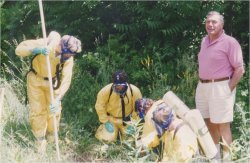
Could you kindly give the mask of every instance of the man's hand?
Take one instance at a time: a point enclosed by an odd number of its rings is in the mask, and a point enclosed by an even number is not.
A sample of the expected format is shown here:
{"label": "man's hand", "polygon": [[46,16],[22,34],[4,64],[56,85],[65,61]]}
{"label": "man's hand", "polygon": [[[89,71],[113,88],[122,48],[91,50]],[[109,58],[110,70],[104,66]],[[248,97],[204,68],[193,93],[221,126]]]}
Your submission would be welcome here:
{"label": "man's hand", "polygon": [[45,56],[49,55],[50,51],[51,50],[47,47],[36,47],[38,48],[34,48],[32,51],[32,55],[41,54],[45,55]]}
{"label": "man's hand", "polygon": [[54,102],[51,104],[50,103],[49,109],[50,107],[50,112],[53,114],[59,111],[59,109],[61,102],[59,98],[55,98]]}
{"label": "man's hand", "polygon": [[231,91],[232,92],[239,82],[241,78],[245,72],[245,70],[243,66],[236,68],[235,69],[233,75],[229,83],[229,87]]}
{"label": "man's hand", "polygon": [[114,127],[112,123],[111,122],[107,122],[105,123],[104,124],[105,128],[109,133],[113,133],[114,131]]}
{"label": "man's hand", "polygon": [[131,125],[127,125],[126,130],[126,134],[130,135],[134,135],[136,132],[136,131],[135,127]]}

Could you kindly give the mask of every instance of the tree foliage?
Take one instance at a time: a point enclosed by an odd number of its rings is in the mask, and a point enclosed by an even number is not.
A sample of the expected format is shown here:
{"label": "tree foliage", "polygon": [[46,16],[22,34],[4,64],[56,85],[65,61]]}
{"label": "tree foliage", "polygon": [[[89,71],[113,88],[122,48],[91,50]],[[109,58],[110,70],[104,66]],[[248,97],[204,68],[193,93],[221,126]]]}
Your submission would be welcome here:
{"label": "tree foliage", "polygon": [[[168,90],[172,90],[178,94],[188,105],[194,107],[194,96],[197,79],[197,55],[202,37],[206,34],[204,27],[204,19],[208,11],[212,10],[216,10],[224,14],[225,20],[225,32],[235,37],[240,43],[242,47],[246,65],[248,65],[249,56],[249,9],[249,2],[245,1],[60,1],[44,1],[43,3],[47,32],[55,30],[63,35],[68,34],[75,35],[82,41],[84,50],[81,56],[77,56],[72,85],[64,101],[65,113],[83,115],[87,112],[85,116],[90,115],[95,116],[94,106],[96,95],[100,88],[110,82],[110,76],[112,72],[118,69],[124,69],[129,75],[129,81],[138,86],[145,97],[160,98]],[[15,46],[20,42],[27,39],[42,37],[41,23],[37,1],[2,1],[1,7],[1,72],[8,81],[13,77],[6,72],[6,67],[13,69],[17,76],[24,75],[15,70],[14,66],[9,63],[10,59],[14,62],[16,67],[22,67],[22,63],[19,58],[14,54]]]}

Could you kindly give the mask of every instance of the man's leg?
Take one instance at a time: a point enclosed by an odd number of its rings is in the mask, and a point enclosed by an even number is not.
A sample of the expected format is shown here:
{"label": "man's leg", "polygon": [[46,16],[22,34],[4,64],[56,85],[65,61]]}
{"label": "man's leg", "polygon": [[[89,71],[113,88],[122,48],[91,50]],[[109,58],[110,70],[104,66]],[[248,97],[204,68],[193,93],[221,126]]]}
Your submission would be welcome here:
{"label": "man's leg", "polygon": [[215,124],[211,122],[209,118],[207,119],[205,119],[206,124],[209,130],[213,140],[215,144],[219,144],[220,138],[220,134],[218,126],[218,124]]}
{"label": "man's leg", "polygon": [[211,122],[209,118],[207,119],[205,119],[206,124],[208,128],[212,138],[215,144],[218,151],[217,156],[216,154],[216,159],[219,160],[221,159],[220,146],[219,142],[220,140],[220,134],[218,126],[218,124],[215,124]]}
{"label": "man's leg", "polygon": [[221,123],[223,124],[218,124],[219,128],[219,131],[223,141],[226,141],[223,143],[225,143],[229,146],[232,142],[232,136],[231,132],[230,123]]}
{"label": "man's leg", "polygon": [[232,136],[230,127],[230,123],[221,123],[223,124],[218,124],[219,128],[219,130],[222,140],[225,145],[223,147],[223,160],[227,162],[230,161],[230,151],[229,147],[232,142]]}
{"label": "man's leg", "polygon": [[[220,82],[215,82],[213,85],[213,94],[211,95],[211,99],[209,102],[210,111],[211,115],[210,117],[210,121],[216,124],[217,124],[220,137],[225,144],[230,145],[232,141],[232,137],[230,128],[230,124],[233,120],[233,112],[235,97],[236,92],[235,89],[232,92],[228,86],[228,81],[222,81]],[[224,146],[223,149],[224,147],[223,153],[225,149],[228,153],[229,156],[229,150],[228,146]],[[223,161],[225,155],[223,154]]]}
{"label": "man's leg", "polygon": [[[48,113],[48,123],[47,134],[46,136],[49,143],[54,143],[55,139],[54,126],[54,119],[53,114]],[[62,109],[60,105],[59,111],[56,114],[55,112],[56,116],[56,122],[57,132],[59,132],[59,127],[61,115],[61,109]],[[48,111],[49,112],[50,112],[49,108]]]}
{"label": "man's leg", "polygon": [[111,123],[113,127],[113,131],[106,129],[105,124],[101,124],[97,130],[95,136],[99,141],[102,141],[106,143],[111,143],[116,141],[118,136],[118,127],[111,122],[109,123]]}
{"label": "man's leg", "polygon": [[33,73],[29,73],[28,75],[27,82],[28,95],[30,108],[29,115],[30,123],[32,130],[33,133],[36,138],[36,146],[39,153],[44,153],[46,148],[46,144],[45,135],[47,127],[47,115],[46,104],[45,95],[43,89],[40,87],[38,86],[40,85],[36,79],[36,77]]}

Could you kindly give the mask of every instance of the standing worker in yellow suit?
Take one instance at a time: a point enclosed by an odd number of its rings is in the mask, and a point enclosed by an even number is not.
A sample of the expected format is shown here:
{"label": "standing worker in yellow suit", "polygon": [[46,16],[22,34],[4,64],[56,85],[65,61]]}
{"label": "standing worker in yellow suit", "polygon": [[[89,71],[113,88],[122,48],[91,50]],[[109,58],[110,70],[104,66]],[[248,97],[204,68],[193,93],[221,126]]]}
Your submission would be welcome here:
{"label": "standing worker in yellow suit", "polygon": [[136,109],[139,114],[144,114],[145,121],[141,138],[137,143],[138,146],[143,146],[150,149],[154,148],[160,145],[160,141],[164,142],[163,149],[162,162],[189,162],[192,158],[192,157],[198,153],[198,143],[196,134],[192,130],[183,120],[178,118],[173,111],[163,100],[159,100],[154,102],[150,99],[143,99],[136,100]]}
{"label": "standing worker in yellow suit", "polygon": [[[73,57],[77,53],[81,52],[81,43],[78,39],[72,36],[66,35],[65,34],[62,38],[58,32],[52,31],[48,36],[46,40],[42,39],[32,40],[26,40],[22,42],[17,46],[16,51],[16,55],[23,57],[32,55],[35,57],[32,58],[30,71],[27,74],[27,90],[30,109],[29,116],[32,131],[36,139],[36,144],[39,152],[43,153],[46,149],[47,142],[45,138],[46,136],[49,141],[54,141],[53,113],[56,113],[57,128],[59,127],[59,123],[61,114],[61,101],[63,97],[69,88],[71,81],[72,77],[73,61]],[[54,103],[51,103],[50,94],[50,90],[48,78],[48,70],[46,60],[48,54],[51,67],[52,80],[53,82],[54,96],[55,98]],[[47,45],[48,46],[44,46],[46,41]]]}
{"label": "standing worker in yellow suit", "polygon": [[134,85],[128,83],[128,78],[127,74],[123,71],[119,70],[112,75],[112,79],[113,83],[108,84],[99,91],[96,102],[95,106],[97,114],[98,114],[99,120],[102,123],[97,130],[95,137],[101,141],[110,143],[111,142],[115,142],[118,136],[119,131],[124,139],[127,133],[129,135],[132,130],[131,126],[128,125],[124,122],[129,122],[132,118],[137,119],[137,115],[135,111],[135,104],[134,106],[136,100],[142,97],[140,90]]}

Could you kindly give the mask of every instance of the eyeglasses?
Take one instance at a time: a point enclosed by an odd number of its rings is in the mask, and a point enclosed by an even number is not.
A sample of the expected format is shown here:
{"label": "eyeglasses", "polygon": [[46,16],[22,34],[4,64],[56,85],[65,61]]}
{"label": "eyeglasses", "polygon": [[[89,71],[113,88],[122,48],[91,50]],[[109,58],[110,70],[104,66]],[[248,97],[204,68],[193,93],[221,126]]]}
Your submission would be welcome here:
{"label": "eyeglasses", "polygon": [[127,90],[128,86],[127,83],[121,83],[119,84],[113,84],[112,88],[116,93],[120,94],[124,94]]}

